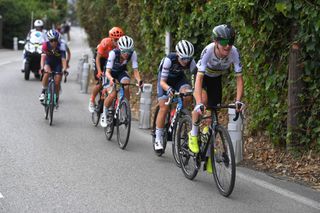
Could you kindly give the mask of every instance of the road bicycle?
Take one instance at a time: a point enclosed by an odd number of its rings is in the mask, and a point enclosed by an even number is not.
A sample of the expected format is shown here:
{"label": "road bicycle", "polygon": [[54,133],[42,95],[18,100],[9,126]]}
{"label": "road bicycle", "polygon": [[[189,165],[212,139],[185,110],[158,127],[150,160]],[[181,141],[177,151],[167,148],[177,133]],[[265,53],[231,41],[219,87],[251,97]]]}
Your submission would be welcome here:
{"label": "road bicycle", "polygon": [[[116,98],[109,109],[105,111],[107,120],[107,125],[104,129],[107,140],[111,140],[114,130],[115,125],[117,129],[117,141],[121,149],[123,149],[127,146],[130,134],[131,124],[131,114],[130,103],[124,95],[124,87],[133,85],[137,86],[136,84],[126,83],[114,83],[112,90],[108,93],[112,93],[112,91],[116,91]],[[138,95],[142,92],[142,87],[139,87],[139,91],[135,94]],[[119,87],[116,86],[119,85]]]}
{"label": "road bicycle", "polygon": [[[223,196],[227,197],[232,193],[235,184],[236,170],[234,150],[230,136],[227,130],[218,121],[217,111],[223,108],[230,108],[234,109],[237,107],[233,104],[225,105],[222,104],[215,107],[210,107],[211,114],[200,116],[200,130],[198,135],[199,153],[196,154],[191,151],[188,146],[188,134],[191,130],[192,126],[192,120],[190,116],[183,117],[177,129],[177,145],[178,153],[181,164],[181,168],[186,178],[193,180],[196,176],[201,166],[201,163],[204,162],[204,170],[206,169],[209,158],[211,159],[212,172],[214,179],[219,191]],[[235,118],[232,120],[236,121],[239,116],[239,112],[237,112]],[[207,124],[211,122],[211,126]]]}
{"label": "road bicycle", "polygon": [[[57,73],[55,72],[51,72],[49,75],[48,83],[48,87],[45,93],[45,97],[43,102],[41,103],[44,105],[45,113],[45,119],[48,119],[49,121],[49,125],[51,126],[53,122],[53,116],[54,108],[57,107],[58,101],[55,82],[54,78]],[[67,78],[68,72],[64,72],[64,83],[68,82],[67,81]],[[41,79],[42,81],[42,77],[43,77],[42,75]]]}
{"label": "road bicycle", "polygon": [[[169,112],[166,117],[164,129],[163,142],[162,140],[163,149],[159,150],[155,150],[156,126],[156,122],[157,118],[160,108],[161,107],[157,106],[153,117],[152,134],[151,132],[152,138],[152,142],[154,151],[157,156],[162,156],[165,152],[167,141],[172,141],[172,152],[174,157],[175,163],[176,163],[178,167],[180,167],[180,163],[176,149],[175,136],[177,127],[180,120],[180,119],[186,115],[190,115],[190,111],[189,111],[183,107],[183,99],[186,97],[191,96],[193,95],[192,90],[190,90],[185,93],[180,93],[176,92],[173,97],[169,97],[168,101],[164,104],[169,106]],[[175,105],[176,103],[176,108],[172,107],[174,103]]]}

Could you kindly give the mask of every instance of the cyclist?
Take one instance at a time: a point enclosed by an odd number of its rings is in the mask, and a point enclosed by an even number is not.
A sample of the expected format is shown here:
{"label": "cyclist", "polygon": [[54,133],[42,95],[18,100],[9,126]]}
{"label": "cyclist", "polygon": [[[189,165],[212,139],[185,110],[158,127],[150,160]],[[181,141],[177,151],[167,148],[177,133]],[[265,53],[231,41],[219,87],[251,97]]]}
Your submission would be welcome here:
{"label": "cyclist", "polygon": [[117,47],[117,41],[120,37],[124,35],[124,33],[122,29],[118,27],[113,27],[109,32],[109,37],[103,39],[97,47],[96,52],[94,56],[94,76],[97,82],[95,87],[93,89],[89,102],[89,112],[93,113],[95,108],[95,99],[97,95],[102,88],[102,82],[100,81],[100,77],[102,76],[105,65],[108,58],[109,54],[110,51]]}
{"label": "cyclist", "polygon": [[[105,77],[106,76],[108,80],[108,84],[106,87],[109,94],[108,95],[104,102],[104,113],[102,114],[100,123],[102,127],[107,127],[107,122],[105,114],[106,110],[110,107],[113,101],[116,97],[116,90],[111,92],[113,84],[117,82],[114,81],[116,80],[121,83],[130,83],[130,78],[127,71],[127,65],[131,59],[134,76],[141,88],[143,83],[140,77],[138,66],[137,54],[134,50],[134,43],[132,38],[128,36],[121,36],[117,42],[119,49],[114,49],[110,51],[106,67]],[[129,87],[125,85],[124,90],[124,94],[128,101],[130,100],[130,96]]]}
{"label": "cyclist", "polygon": [[[47,31],[43,29],[44,25],[43,21],[39,19],[38,19],[34,21],[34,29],[31,29],[26,38],[26,42],[29,42],[31,39],[31,42],[37,41],[41,41],[41,43],[45,42],[47,40],[46,33]],[[24,49],[23,54],[23,60],[21,72],[24,72],[24,70],[26,59],[26,52]]]}
{"label": "cyclist", "polygon": [[[229,71],[231,64],[233,64],[237,83],[236,93],[236,97],[235,101],[236,105],[241,104],[242,108],[236,110],[239,111],[243,110],[244,105],[241,101],[243,94],[243,88],[244,86],[242,74],[242,65],[241,65],[239,52],[237,48],[233,46],[235,38],[235,30],[229,25],[222,24],[213,28],[213,42],[206,46],[203,50],[200,59],[197,64],[198,71],[196,77],[194,96],[196,101],[196,105],[192,113],[192,129],[189,135],[188,145],[191,151],[195,153],[199,152],[198,138],[197,137],[199,126],[199,116],[202,112],[200,108],[204,107],[217,106],[217,104],[221,103],[222,95],[222,89],[221,76]],[[210,157],[207,166],[207,171],[212,173]]]}
{"label": "cyclist", "polygon": [[67,71],[66,53],[66,49],[65,44],[61,42],[60,38],[60,34],[55,30],[50,30],[47,32],[47,36],[49,41],[43,43],[42,48],[43,54],[42,52],[41,59],[41,71],[43,72],[42,87],[42,91],[38,99],[42,102],[44,100],[45,96],[45,92],[47,88],[48,84],[49,75],[52,71],[56,73],[55,78],[56,89],[57,95],[57,101],[59,97],[60,84],[62,76],[62,70],[65,75],[69,74],[68,73]]}
{"label": "cyclist", "polygon": [[[163,137],[165,121],[165,118],[169,110],[169,106],[165,105],[165,102],[168,101],[168,97],[173,95],[176,90],[183,93],[190,89],[192,89],[186,77],[186,72],[189,71],[194,72],[196,68],[196,64],[193,58],[194,50],[193,44],[186,40],[182,40],[177,43],[175,48],[177,52],[171,53],[164,58],[161,62],[158,71],[158,80],[157,89],[159,105],[160,108],[156,123],[156,129],[155,150],[163,150]],[[186,97],[184,100],[184,105],[192,101],[192,97]]]}

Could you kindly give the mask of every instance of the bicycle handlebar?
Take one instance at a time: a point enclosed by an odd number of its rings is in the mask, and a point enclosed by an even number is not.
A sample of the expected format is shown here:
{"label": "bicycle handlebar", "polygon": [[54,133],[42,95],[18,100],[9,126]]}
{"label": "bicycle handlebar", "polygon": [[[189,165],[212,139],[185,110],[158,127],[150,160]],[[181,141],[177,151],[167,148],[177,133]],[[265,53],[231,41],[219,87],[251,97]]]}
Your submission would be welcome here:
{"label": "bicycle handlebar", "polygon": [[122,87],[127,86],[139,86],[139,87],[139,89],[137,93],[136,94],[136,95],[140,95],[143,91],[142,87],[140,87],[139,85],[130,83],[124,83],[114,82],[114,83],[110,92],[108,93],[110,94],[112,93],[115,88],[116,90],[116,85],[120,85]]}
{"label": "bicycle handlebar", "polygon": [[182,98],[185,97],[194,95],[193,94],[193,92],[192,91],[188,91],[184,93],[175,92],[173,96],[170,96],[167,102],[165,102],[165,105],[170,105],[172,102],[175,96],[176,97],[178,96]]}
{"label": "bicycle handlebar", "polygon": [[[216,110],[224,108],[229,108],[234,109],[241,108],[241,104],[238,104],[237,108],[235,104],[219,104],[216,106],[208,107],[213,109]],[[243,120],[243,115],[241,111],[236,111],[236,114],[234,118],[233,117],[233,121],[237,121],[240,115]],[[204,111],[204,106],[202,106],[201,105],[200,109],[203,113]]]}

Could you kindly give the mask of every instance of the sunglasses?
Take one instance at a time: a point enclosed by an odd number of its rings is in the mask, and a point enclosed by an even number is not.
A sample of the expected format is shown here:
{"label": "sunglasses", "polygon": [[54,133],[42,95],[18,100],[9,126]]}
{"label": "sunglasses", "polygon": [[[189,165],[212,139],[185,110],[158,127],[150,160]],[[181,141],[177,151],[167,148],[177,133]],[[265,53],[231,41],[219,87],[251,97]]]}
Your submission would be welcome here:
{"label": "sunglasses", "polygon": [[218,39],[218,43],[222,46],[227,46],[228,45],[232,46],[234,43],[234,39]]}
{"label": "sunglasses", "polygon": [[193,58],[191,57],[180,57],[181,60],[187,62],[191,61]]}
{"label": "sunglasses", "polygon": [[58,42],[58,40],[56,39],[50,39],[49,42]]}
{"label": "sunglasses", "polygon": [[121,53],[125,53],[129,54],[133,52],[133,50],[127,49],[123,49],[125,50],[120,50]]}

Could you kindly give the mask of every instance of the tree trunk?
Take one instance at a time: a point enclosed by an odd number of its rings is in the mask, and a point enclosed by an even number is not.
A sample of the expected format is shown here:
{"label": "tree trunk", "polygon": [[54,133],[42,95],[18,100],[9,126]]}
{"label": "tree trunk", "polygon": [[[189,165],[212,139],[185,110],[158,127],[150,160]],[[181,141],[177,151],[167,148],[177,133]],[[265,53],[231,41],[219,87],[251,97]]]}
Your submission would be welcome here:
{"label": "tree trunk", "polygon": [[297,136],[299,121],[299,115],[301,115],[302,109],[301,103],[299,99],[299,94],[303,93],[304,84],[302,80],[303,72],[302,68],[299,64],[299,54],[300,48],[298,43],[293,43],[291,49],[290,48],[289,63],[288,86],[288,105],[287,128],[288,133],[287,144],[287,149],[291,149],[299,145],[298,137]]}

